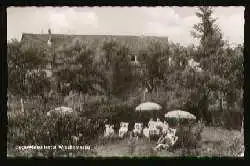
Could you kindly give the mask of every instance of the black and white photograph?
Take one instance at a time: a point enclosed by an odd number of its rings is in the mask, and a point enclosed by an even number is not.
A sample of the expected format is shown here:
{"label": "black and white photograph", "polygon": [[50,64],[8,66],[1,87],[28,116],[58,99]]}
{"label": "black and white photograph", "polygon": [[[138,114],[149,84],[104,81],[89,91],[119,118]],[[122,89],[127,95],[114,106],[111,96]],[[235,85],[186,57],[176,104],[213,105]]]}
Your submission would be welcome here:
{"label": "black and white photograph", "polygon": [[35,157],[44,158],[107,157],[244,157],[244,107],[243,102],[244,66],[244,6],[201,6],[179,7],[175,6],[149,7],[57,7],[47,6],[39,7],[7,7],[7,62],[8,68],[7,111],[8,124],[7,139],[7,158],[19,157],[26,158]]}

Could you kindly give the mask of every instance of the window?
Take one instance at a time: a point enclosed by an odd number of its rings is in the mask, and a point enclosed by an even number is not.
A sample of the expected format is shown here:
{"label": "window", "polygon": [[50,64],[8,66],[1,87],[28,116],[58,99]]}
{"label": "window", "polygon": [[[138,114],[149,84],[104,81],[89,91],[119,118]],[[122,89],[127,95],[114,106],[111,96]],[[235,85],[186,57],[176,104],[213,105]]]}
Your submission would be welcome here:
{"label": "window", "polygon": [[136,59],[134,55],[130,55],[132,63],[133,62],[135,62],[135,58]]}

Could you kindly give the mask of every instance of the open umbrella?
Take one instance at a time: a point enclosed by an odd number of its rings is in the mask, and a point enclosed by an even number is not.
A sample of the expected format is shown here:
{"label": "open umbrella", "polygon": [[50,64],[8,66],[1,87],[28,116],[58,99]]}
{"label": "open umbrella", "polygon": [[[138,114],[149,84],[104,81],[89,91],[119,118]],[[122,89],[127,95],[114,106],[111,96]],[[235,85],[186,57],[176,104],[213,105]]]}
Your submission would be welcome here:
{"label": "open umbrella", "polygon": [[146,124],[146,123],[150,117],[151,118],[157,116],[159,114],[159,110],[163,109],[162,108],[159,104],[152,102],[146,102],[142,103],[135,108],[135,112],[137,112],[136,115],[136,120],[140,120],[142,122]]}
{"label": "open umbrella", "polygon": [[153,102],[152,102],[144,102],[146,103],[142,103],[135,108],[136,111],[146,111],[159,110],[163,108],[158,104]]}
{"label": "open umbrella", "polygon": [[62,107],[58,107],[48,112],[47,111],[47,116],[50,116],[52,112],[53,113],[62,115],[71,114],[73,113],[73,109],[69,107],[65,107],[61,106]]}
{"label": "open umbrella", "polygon": [[170,118],[185,119],[197,119],[195,118],[197,117],[192,114],[188,112],[179,110],[175,110],[171,111],[165,114],[165,118]]}

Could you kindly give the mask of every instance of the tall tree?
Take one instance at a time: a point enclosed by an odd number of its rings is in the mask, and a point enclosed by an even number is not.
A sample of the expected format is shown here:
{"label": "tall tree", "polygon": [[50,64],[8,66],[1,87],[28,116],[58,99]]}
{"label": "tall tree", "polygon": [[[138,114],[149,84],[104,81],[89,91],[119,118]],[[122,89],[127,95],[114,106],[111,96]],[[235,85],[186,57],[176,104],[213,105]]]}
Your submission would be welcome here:
{"label": "tall tree", "polygon": [[[240,98],[242,84],[238,81],[243,78],[242,71],[243,73],[243,57],[242,48],[237,49],[233,49],[222,40],[222,35],[216,21],[212,16],[213,11],[211,7],[199,7],[199,12],[195,13],[202,21],[194,26],[194,31],[191,32],[194,37],[200,39],[200,44],[197,51],[195,59],[200,62],[200,65],[203,71],[200,75],[197,74],[193,77],[196,77],[195,85],[199,90],[198,92],[200,97],[197,97],[198,101],[195,103],[201,103],[196,106],[198,111],[202,111],[203,117],[208,121],[212,121],[207,116],[210,114],[209,107],[213,102],[211,101],[219,101],[219,106],[218,110],[225,111],[235,110],[237,98]],[[227,103],[225,108],[223,103]]]}
{"label": "tall tree", "polygon": [[[198,7],[199,11],[200,12],[196,12],[196,16],[201,19],[201,23],[200,21],[199,23],[194,25],[193,28],[195,30],[191,31],[191,33],[194,38],[196,38],[200,39],[200,43],[199,52],[198,56],[196,58],[199,60],[206,58],[207,58],[213,55],[218,54],[219,49],[223,47],[224,43],[222,39],[222,35],[220,31],[219,27],[216,23],[215,25],[216,19],[212,18],[213,9],[212,7],[206,6],[201,6],[203,7]],[[205,68],[209,68],[209,66],[205,66],[206,62],[202,64]]]}
{"label": "tall tree", "polygon": [[[213,63],[223,52],[223,48],[224,42],[222,39],[222,35],[218,26],[215,22],[217,20],[212,17],[213,9],[212,7],[206,6],[201,6],[203,7],[198,7],[199,11],[200,12],[196,12],[196,16],[200,18],[201,22],[193,26],[194,30],[191,33],[194,37],[200,39],[200,44],[198,48],[198,51],[195,58],[195,59],[199,61],[202,69],[203,69],[203,73],[200,75],[196,75],[201,78],[196,81],[201,81],[205,84],[200,84],[199,88],[199,92],[202,96],[199,98],[203,100],[198,101],[203,108],[200,110],[203,111],[203,114],[208,122],[211,122],[211,118],[209,118],[209,96],[211,96],[211,92],[217,88],[214,88],[219,86],[219,82],[214,81],[215,69],[216,68],[215,63]],[[195,84],[199,85],[197,82]]]}

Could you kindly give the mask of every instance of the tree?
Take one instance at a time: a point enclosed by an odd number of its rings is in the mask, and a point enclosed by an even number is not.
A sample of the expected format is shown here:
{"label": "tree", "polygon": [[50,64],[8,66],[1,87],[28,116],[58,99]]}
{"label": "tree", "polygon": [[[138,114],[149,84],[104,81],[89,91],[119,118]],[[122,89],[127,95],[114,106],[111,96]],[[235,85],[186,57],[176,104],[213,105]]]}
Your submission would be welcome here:
{"label": "tree", "polygon": [[243,89],[243,82],[242,80],[244,79],[243,72],[244,71],[243,64],[243,48],[244,47],[240,46],[233,49],[227,48],[225,51],[225,57],[224,65],[222,66],[224,70],[221,69],[223,74],[223,77],[228,80],[229,80],[229,82],[226,87],[225,85],[224,93],[226,94],[226,98],[228,102],[228,107],[234,108],[235,110],[235,104],[238,103],[238,105],[241,105],[239,108],[241,107],[242,109],[242,104],[243,93],[242,95]]}
{"label": "tree", "polygon": [[105,41],[102,46],[103,54],[101,57],[101,61],[100,68],[99,68],[103,73],[103,77],[105,81],[105,89],[106,93],[110,98],[111,96],[120,97],[131,88],[131,87],[133,75],[132,74],[132,68],[129,55],[130,51],[126,46],[122,45],[114,40],[110,40],[112,41]]}
{"label": "tree", "polygon": [[94,93],[98,92],[98,88],[97,90],[95,86],[101,82],[98,77],[98,75],[94,61],[94,52],[89,46],[88,48],[88,44],[78,40],[75,40],[72,44],[60,51],[59,53],[63,55],[61,59],[58,58],[58,62],[59,61],[63,62],[58,65],[57,64],[57,69],[56,73],[57,81],[60,82],[60,87],[59,89],[63,90],[66,86],[67,84],[69,90],[73,90],[80,93],[80,92],[84,94],[87,93]]}
{"label": "tree", "polygon": [[[38,95],[44,93],[44,89],[41,89],[40,82],[36,82],[36,76],[37,76],[41,75],[43,71],[42,70],[46,64],[45,53],[39,48],[34,45],[31,44],[27,45],[22,45],[19,41],[15,40],[12,40],[12,42],[8,43],[7,48],[8,48],[7,52],[8,70],[8,82],[9,86],[8,87],[10,92],[15,95],[20,96],[30,95],[31,96]],[[31,88],[36,89],[36,93],[29,93],[29,88]],[[38,84],[39,84],[40,89],[37,88]],[[44,86],[48,86],[45,83]],[[45,76],[44,79],[46,79]]]}
{"label": "tree", "polygon": [[49,79],[47,77],[46,73],[43,69],[47,63],[46,57],[46,53],[42,49],[31,43],[24,45],[18,41],[14,39],[9,43],[7,45],[8,50],[7,51],[8,75],[8,92],[20,98],[21,102],[21,105],[23,105],[22,99],[25,97],[32,97],[37,96],[42,97],[44,102],[44,106],[46,106],[46,93],[48,93],[50,89]]}
{"label": "tree", "polygon": [[7,54],[8,72],[8,92],[9,92],[14,95],[21,95],[25,93],[25,76],[26,72],[24,66],[23,68],[23,64],[19,63],[21,62],[22,55],[21,50],[21,43],[16,40],[12,40],[11,42],[7,44]]}
{"label": "tree", "polygon": [[27,87],[28,91],[27,94],[30,96],[41,96],[43,99],[47,97],[47,95],[46,94],[50,92],[51,87],[49,78],[47,77],[47,73],[44,71],[32,71],[31,73],[30,71],[26,78]]}
{"label": "tree", "polygon": [[169,67],[169,60],[170,54],[168,46],[164,47],[161,43],[157,42],[152,42],[146,50],[141,50],[140,53],[139,57],[139,61],[141,65],[142,77],[141,76],[143,86],[147,88],[149,93],[152,93],[157,87],[158,86],[162,85],[162,82],[164,78],[164,74],[170,71],[168,71]]}
{"label": "tree", "polygon": [[[202,110],[204,115],[208,115],[210,111],[209,111],[208,107],[212,104],[212,101],[219,101],[219,111],[220,109],[223,113],[225,109],[223,101],[227,100],[227,110],[229,111],[230,108],[234,108],[237,94],[239,95],[239,91],[241,91],[236,89],[243,85],[237,81],[238,79],[242,79],[243,75],[242,76],[243,67],[242,69],[243,58],[242,54],[231,48],[229,46],[225,47],[225,41],[222,40],[222,35],[219,28],[215,23],[216,19],[213,19],[212,16],[213,11],[211,7],[199,7],[200,12],[195,13],[202,21],[194,26],[194,31],[191,32],[194,37],[200,39],[200,44],[196,54],[195,59],[200,62],[200,65],[203,70],[203,74],[199,75],[196,74],[195,77],[199,77],[199,79],[195,81],[196,86],[200,89],[199,93],[204,97],[197,97],[205,100],[200,100],[196,103],[200,103],[197,107],[201,106],[204,108],[197,108],[197,110]],[[206,119],[211,122],[211,119]],[[201,82],[202,84],[198,83]]]}
{"label": "tree", "polygon": [[170,55],[171,55],[172,67],[173,68],[174,68],[176,72],[176,70],[180,70],[181,71],[185,69],[188,63],[188,59],[189,57],[187,48],[186,48],[182,46],[181,47],[179,43],[177,44],[173,44],[171,45],[172,51]]}
{"label": "tree", "polygon": [[[200,39],[200,45],[198,48],[197,53],[195,58],[200,63],[202,70],[203,68],[203,73],[195,76],[201,77],[194,83],[199,86],[199,92],[202,96],[199,98],[201,99],[198,103],[203,107],[201,110],[204,116],[209,114],[209,109],[208,109],[210,101],[209,100],[209,96],[211,96],[213,91],[219,92],[223,86],[219,86],[221,82],[227,82],[222,80],[219,84],[218,78],[215,82],[214,80],[219,77],[216,74],[216,65],[214,62],[220,57],[223,52],[223,48],[224,42],[222,39],[222,35],[219,28],[215,23],[216,19],[212,18],[212,14],[213,12],[212,8],[207,6],[199,7],[199,12],[196,12],[197,17],[201,19],[200,23],[194,25],[194,29],[191,33],[194,37]],[[211,118],[203,117],[209,122],[211,122]],[[197,83],[201,80],[202,84]]]}
{"label": "tree", "polygon": [[218,53],[217,51],[221,48],[223,47],[224,43],[222,39],[222,35],[219,28],[217,24],[215,24],[216,18],[215,20],[212,16],[213,11],[212,7],[206,6],[202,6],[204,7],[199,7],[197,8],[201,11],[200,12],[196,12],[196,16],[200,18],[201,20],[201,22],[197,24],[196,23],[193,27],[194,30],[190,33],[194,36],[192,37],[199,38],[200,40],[200,48],[199,46],[200,53],[197,58],[200,60],[200,58],[206,58],[210,56]]}

